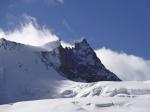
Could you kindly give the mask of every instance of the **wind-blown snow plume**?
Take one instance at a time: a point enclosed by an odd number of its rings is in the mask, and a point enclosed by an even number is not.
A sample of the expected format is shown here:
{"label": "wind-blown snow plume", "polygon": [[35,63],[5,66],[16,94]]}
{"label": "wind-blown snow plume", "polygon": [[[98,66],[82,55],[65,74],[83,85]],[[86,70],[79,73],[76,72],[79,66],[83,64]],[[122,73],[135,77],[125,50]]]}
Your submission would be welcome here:
{"label": "wind-blown snow plume", "polygon": [[34,46],[40,46],[44,44],[49,42],[58,40],[58,37],[54,34],[48,29],[46,27],[42,27],[38,25],[35,18],[33,17],[32,17],[25,15],[25,22],[18,27],[20,28],[16,28],[12,31],[10,31],[6,32],[1,29],[0,32],[0,38],[4,38],[8,40],[14,41],[19,43],[26,44]]}
{"label": "wind-blown snow plume", "polygon": [[101,49],[95,50],[98,56],[107,68],[109,69],[116,74],[117,74],[117,76],[123,80],[150,80],[150,60],[146,60],[140,57],[132,55],[129,55],[125,53],[119,53],[110,49],[102,48]]}

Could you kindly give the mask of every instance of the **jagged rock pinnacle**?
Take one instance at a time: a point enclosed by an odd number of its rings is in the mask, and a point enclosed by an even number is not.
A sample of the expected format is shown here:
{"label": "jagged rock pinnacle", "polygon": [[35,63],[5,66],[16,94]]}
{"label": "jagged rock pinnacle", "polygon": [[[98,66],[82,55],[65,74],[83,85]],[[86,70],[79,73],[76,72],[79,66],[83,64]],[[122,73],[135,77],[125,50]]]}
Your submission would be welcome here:
{"label": "jagged rock pinnacle", "polygon": [[56,69],[65,75],[64,76],[70,79],[75,81],[80,80],[82,80],[88,82],[105,81],[120,81],[120,80],[115,74],[111,72],[107,69],[105,67],[101,62],[99,58],[96,55],[96,54],[92,48],[91,48],[86,39],[82,39],[81,41],[75,43],[75,47],[71,48],[63,48],[61,45],[59,48],[59,52],[60,64],[59,68]]}

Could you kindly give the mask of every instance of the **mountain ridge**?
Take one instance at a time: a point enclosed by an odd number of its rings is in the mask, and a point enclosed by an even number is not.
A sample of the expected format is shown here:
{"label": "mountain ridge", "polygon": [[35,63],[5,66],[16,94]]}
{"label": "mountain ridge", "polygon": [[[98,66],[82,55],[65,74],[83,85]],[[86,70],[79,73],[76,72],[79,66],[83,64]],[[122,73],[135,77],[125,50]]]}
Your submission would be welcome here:
{"label": "mountain ridge", "polygon": [[[57,48],[52,51],[51,52],[51,53],[56,55],[56,53],[58,57],[60,62],[61,63],[59,67],[56,67],[58,71],[59,72],[63,73],[65,77],[66,77],[72,80],[77,81],[95,82],[98,81],[120,81],[120,80],[115,74],[110,71],[105,67],[97,56],[93,49],[90,46],[86,39],[82,39],[81,41],[75,43],[74,47],[70,48],[71,47],[62,48],[64,47],[60,44]],[[48,52],[42,52],[43,57],[48,61],[49,61],[47,57],[49,56]]]}
{"label": "mountain ridge", "polygon": [[[70,75],[65,73],[59,68],[62,67],[62,63],[60,59],[61,56],[59,50],[60,50],[60,46],[50,51],[49,51],[44,48],[36,47],[22,44],[6,40],[7,39],[0,39],[0,104],[9,103],[20,101],[33,100],[52,98],[59,98],[63,97],[60,93],[71,86],[76,85],[79,83],[74,81],[80,81],[81,83],[85,82],[89,82],[91,81],[86,81],[86,77],[85,77],[81,80],[78,78],[73,79],[69,80],[67,75]],[[67,48],[63,48],[65,54]],[[93,63],[89,63],[87,60],[87,63],[91,64]]]}
{"label": "mountain ridge", "polygon": [[[63,76],[75,81],[80,80],[88,82],[105,81],[120,81],[120,80],[115,74],[110,71],[105,67],[97,56],[96,54],[89,44],[86,39],[82,39],[81,41],[75,43],[74,47],[70,48],[69,47],[63,48],[59,40],[54,42],[48,43],[43,46],[43,50],[35,52],[39,52],[41,56],[40,57],[42,61],[46,64],[54,67],[58,72],[63,74]],[[28,47],[28,45],[26,45],[10,41],[7,40],[2,38],[1,40],[0,38],[0,47],[2,47],[5,49],[21,49],[20,46]],[[35,48],[32,46],[28,49]],[[46,48],[50,49],[52,49],[47,51]],[[32,50],[34,51],[36,49]]]}

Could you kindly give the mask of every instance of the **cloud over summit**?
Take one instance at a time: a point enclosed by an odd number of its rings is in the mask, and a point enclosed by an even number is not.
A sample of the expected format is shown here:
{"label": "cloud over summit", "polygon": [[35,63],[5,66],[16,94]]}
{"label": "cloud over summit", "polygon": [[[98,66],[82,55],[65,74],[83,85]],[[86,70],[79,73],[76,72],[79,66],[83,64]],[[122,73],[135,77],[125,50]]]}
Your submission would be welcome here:
{"label": "cloud over summit", "polygon": [[[134,55],[130,55],[125,53],[119,53],[110,49],[102,48],[95,50],[97,55],[101,60],[104,65],[110,70],[116,74],[123,80],[150,80],[150,60],[146,60],[140,57]],[[44,26],[41,26],[37,24],[36,18],[26,15],[24,15],[24,21],[17,27],[12,30],[7,32],[0,28],[0,38],[4,38],[9,40],[24,44],[26,44],[34,46],[41,46],[49,42],[55,41],[59,39],[59,37],[50,30]],[[61,43],[64,47],[70,47],[73,46],[69,43],[67,43],[62,40]]]}
{"label": "cloud over summit", "polygon": [[44,26],[42,27],[38,25],[35,18],[33,17],[29,17],[31,16],[24,15],[24,19],[25,18],[22,24],[18,25],[20,26],[16,28],[14,28],[14,30],[6,32],[1,29],[0,32],[0,38],[4,38],[8,40],[14,41],[19,43],[35,46],[40,46],[48,42],[54,41],[59,39],[58,38],[58,37],[48,29],[45,27]]}

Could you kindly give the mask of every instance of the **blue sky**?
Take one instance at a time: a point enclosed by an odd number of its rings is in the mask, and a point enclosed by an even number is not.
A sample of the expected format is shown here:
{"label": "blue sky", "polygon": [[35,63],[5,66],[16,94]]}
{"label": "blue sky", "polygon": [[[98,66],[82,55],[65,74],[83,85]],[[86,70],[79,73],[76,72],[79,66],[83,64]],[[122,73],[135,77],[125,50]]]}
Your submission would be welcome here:
{"label": "blue sky", "polygon": [[42,26],[44,25],[51,30],[60,37],[64,41],[72,43],[76,40],[80,39],[82,37],[86,37],[93,48],[100,48],[104,46],[112,49],[118,51],[123,51],[129,54],[137,55],[145,58],[150,60],[150,54],[149,52],[150,46],[150,1],[149,0],[0,0],[0,28],[4,30],[11,30],[16,27],[17,27],[18,23],[22,21],[22,15],[25,14],[36,18],[38,24]]}

